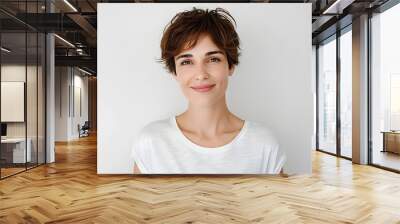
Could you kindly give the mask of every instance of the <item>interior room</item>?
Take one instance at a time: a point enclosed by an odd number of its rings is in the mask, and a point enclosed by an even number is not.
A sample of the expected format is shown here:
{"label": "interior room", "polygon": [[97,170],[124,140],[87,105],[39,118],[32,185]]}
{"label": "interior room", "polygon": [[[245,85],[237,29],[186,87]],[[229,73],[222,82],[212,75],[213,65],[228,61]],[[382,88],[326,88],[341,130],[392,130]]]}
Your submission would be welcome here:
{"label": "interior room", "polygon": [[[400,223],[400,74],[400,0],[239,0],[235,1],[107,0],[0,0],[0,118],[1,132],[0,157],[0,223],[298,223]],[[174,89],[177,83],[168,84],[170,80],[185,83],[185,76],[171,77],[163,67],[160,51],[168,49],[160,37],[152,49],[130,44],[130,36],[113,33],[114,28],[129,31],[142,40],[155,40],[149,23],[155,23],[173,7],[190,9],[201,4],[205,7],[215,4],[228,8],[234,5],[240,10],[230,12],[238,19],[237,30],[254,30],[255,34],[241,33],[244,41],[266,33],[264,29],[291,31],[300,30],[293,22],[277,25],[298,15],[282,12],[280,21],[263,21],[259,11],[250,14],[243,9],[249,6],[289,6],[310,11],[304,23],[309,31],[305,36],[309,41],[290,48],[276,32],[270,32],[265,41],[270,50],[244,43],[242,59],[234,72],[245,74],[242,69],[268,65],[272,72],[246,74],[266,88],[238,88],[239,84],[249,84],[234,76],[229,78],[230,88],[242,90],[231,98],[236,101],[228,106],[240,111],[253,106],[268,113],[249,112],[240,131],[227,131],[220,137],[207,138],[207,132],[185,129],[192,124],[207,125],[195,120],[175,119],[169,125],[182,132],[179,138],[164,138],[164,126],[149,126],[157,138],[140,135],[136,138],[143,141],[128,148],[121,143],[140,129],[131,125],[133,120],[140,122],[163,110],[174,113],[169,106],[186,97],[210,94],[219,88],[186,86],[186,95],[156,91]],[[197,145],[198,154],[204,147],[194,142],[225,143],[218,147],[212,147],[214,155],[225,152],[244,136],[251,134],[248,118],[267,116],[273,127],[284,127],[290,123],[285,116],[304,126],[275,130],[280,142],[268,147],[263,146],[255,159],[279,168],[256,173],[234,172],[159,173],[143,169],[160,165],[143,166],[141,159],[160,157],[161,163],[166,154],[150,150],[145,154],[139,154],[131,148],[148,149],[157,143],[160,149],[174,150],[186,136],[186,147]],[[178,63],[176,51],[167,51],[176,74],[188,74],[200,80],[212,80],[213,75],[208,68],[226,63],[225,72],[232,60],[229,47],[216,44],[222,40],[209,39],[220,51],[206,53],[227,59],[198,60],[195,49],[209,40],[198,37],[197,42],[181,57],[189,63]],[[117,23],[105,23],[123,17],[129,8],[136,10],[140,7],[158,8],[159,13],[132,14],[134,21],[127,20]],[[251,167],[255,162],[221,155],[237,171],[241,167]],[[295,55],[305,49],[310,57],[300,60],[269,53],[291,51]],[[247,101],[244,93],[263,93],[268,88],[279,92]],[[213,163],[217,157],[192,162],[211,170],[220,168]],[[133,82],[121,81],[123,60],[131,70],[125,77],[142,77]],[[286,104],[290,92],[301,96],[300,90],[306,89],[306,98]],[[273,160],[284,146],[289,148],[287,160]],[[148,72],[137,71],[140,60],[153,63]],[[152,100],[152,109],[138,117],[133,113],[150,106]],[[311,69],[306,74],[291,71],[300,66]],[[272,108],[264,100],[276,99],[279,105]],[[249,49],[259,52],[257,58],[265,63],[252,59]],[[165,161],[173,167],[183,169],[183,163]],[[146,97],[136,93],[137,88],[151,92]],[[310,131],[310,137],[289,138],[288,133],[302,136]],[[307,147],[293,146],[296,140],[303,140]],[[241,21],[244,17],[258,20],[257,24]],[[115,8],[121,11],[106,15],[105,10]],[[301,37],[288,35],[293,43]],[[231,37],[224,40],[234,44],[236,39]],[[122,50],[128,51],[127,57],[121,57]],[[145,86],[147,80],[153,80],[152,86]],[[210,16],[207,25],[216,23]],[[301,113],[305,107],[311,109],[305,114]],[[228,128],[225,124],[210,127]],[[263,135],[262,139],[270,140],[270,135]],[[189,152],[185,151],[178,156],[188,156]],[[301,164],[297,170],[291,164]],[[172,103],[162,99],[168,96]],[[181,33],[197,31],[188,29]],[[274,119],[270,114],[280,115]],[[276,64],[281,59],[285,64]]]}
{"label": "interior room", "polygon": [[2,46],[8,46],[2,51],[1,82],[1,134],[2,132],[1,157],[2,161],[1,166],[2,177],[6,177],[37,166],[45,162],[45,118],[44,114],[45,106],[45,76],[43,67],[45,63],[44,52],[45,36],[33,30],[28,30],[25,32],[16,32],[2,33],[1,40]]}

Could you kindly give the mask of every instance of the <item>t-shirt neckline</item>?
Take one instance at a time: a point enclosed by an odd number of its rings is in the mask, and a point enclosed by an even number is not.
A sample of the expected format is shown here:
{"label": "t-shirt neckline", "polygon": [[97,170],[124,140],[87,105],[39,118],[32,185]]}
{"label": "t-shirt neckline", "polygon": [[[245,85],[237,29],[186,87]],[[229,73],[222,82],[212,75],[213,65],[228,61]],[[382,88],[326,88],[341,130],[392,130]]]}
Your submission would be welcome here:
{"label": "t-shirt neckline", "polygon": [[182,141],[192,149],[198,152],[205,153],[216,153],[225,152],[231,148],[233,147],[230,147],[241,138],[247,130],[248,128],[248,121],[244,119],[244,123],[240,131],[235,137],[235,138],[228,143],[224,145],[217,147],[205,147],[198,145],[190,140],[183,134],[178,125],[176,120],[176,116],[172,116],[170,119],[173,129],[177,132],[178,138]]}

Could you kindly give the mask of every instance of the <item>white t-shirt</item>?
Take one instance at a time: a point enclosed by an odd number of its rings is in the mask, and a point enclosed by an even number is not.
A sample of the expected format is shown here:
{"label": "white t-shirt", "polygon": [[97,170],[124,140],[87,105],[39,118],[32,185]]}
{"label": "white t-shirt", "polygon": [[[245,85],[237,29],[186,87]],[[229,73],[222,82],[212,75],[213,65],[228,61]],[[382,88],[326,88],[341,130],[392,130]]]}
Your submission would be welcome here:
{"label": "white t-shirt", "polygon": [[286,156],[279,148],[278,142],[269,129],[257,122],[246,120],[243,127],[237,136],[229,143],[219,147],[211,148],[199,146],[190,140],[182,133],[177,124],[175,116],[173,117],[152,122],[142,128],[134,141],[131,155],[134,162],[143,174],[266,174],[278,174],[286,161]]}

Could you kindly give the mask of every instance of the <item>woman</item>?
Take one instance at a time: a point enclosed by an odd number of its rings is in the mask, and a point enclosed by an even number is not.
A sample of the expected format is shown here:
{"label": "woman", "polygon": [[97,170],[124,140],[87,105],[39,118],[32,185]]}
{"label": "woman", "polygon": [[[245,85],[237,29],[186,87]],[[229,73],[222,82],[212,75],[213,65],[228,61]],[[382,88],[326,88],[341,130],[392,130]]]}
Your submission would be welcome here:
{"label": "woman", "polygon": [[259,174],[263,173],[278,174],[281,170],[286,160],[286,156],[280,150],[276,139],[268,128],[264,127],[261,123],[242,119],[230,112],[227,106],[225,93],[228,85],[228,79],[233,73],[238,62],[239,39],[231,20],[235,21],[231,15],[225,9],[205,10],[193,8],[193,10],[178,13],[171,21],[164,31],[161,43],[161,60],[179,84],[184,95],[188,101],[188,108],[184,113],[164,120],[155,121],[147,125],[141,130],[134,143],[132,150],[132,155],[134,162],[134,173],[181,174],[192,174],[196,173],[205,174]]}

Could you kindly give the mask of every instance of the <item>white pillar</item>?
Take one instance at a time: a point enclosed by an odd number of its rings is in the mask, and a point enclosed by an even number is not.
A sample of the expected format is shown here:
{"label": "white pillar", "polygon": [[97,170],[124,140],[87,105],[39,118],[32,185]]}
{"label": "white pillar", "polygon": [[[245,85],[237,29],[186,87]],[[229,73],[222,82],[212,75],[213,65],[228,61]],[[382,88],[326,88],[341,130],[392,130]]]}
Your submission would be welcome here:
{"label": "white pillar", "polygon": [[364,14],[354,19],[352,25],[352,64],[353,62],[352,71],[352,92],[353,96],[352,105],[352,162],[359,164],[368,164],[368,15]]}
{"label": "white pillar", "polygon": [[[54,34],[50,33],[46,35],[46,97],[46,163],[51,163],[55,162],[55,146],[54,142],[55,126],[55,47]],[[48,0],[46,7],[48,8],[47,12],[54,12],[54,7],[52,3]]]}

